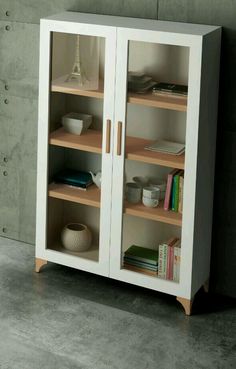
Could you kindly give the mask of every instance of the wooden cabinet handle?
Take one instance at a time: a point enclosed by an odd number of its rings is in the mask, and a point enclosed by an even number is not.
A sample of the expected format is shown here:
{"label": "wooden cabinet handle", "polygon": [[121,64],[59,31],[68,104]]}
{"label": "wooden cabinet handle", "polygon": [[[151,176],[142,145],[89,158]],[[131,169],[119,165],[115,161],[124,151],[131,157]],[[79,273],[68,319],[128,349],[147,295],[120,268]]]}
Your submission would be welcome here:
{"label": "wooden cabinet handle", "polygon": [[106,134],[106,153],[110,153],[110,144],[111,128],[111,120],[109,119],[107,119]]}
{"label": "wooden cabinet handle", "polygon": [[121,151],[122,135],[122,122],[120,121],[118,121],[117,130],[117,155],[119,156],[121,155]]}

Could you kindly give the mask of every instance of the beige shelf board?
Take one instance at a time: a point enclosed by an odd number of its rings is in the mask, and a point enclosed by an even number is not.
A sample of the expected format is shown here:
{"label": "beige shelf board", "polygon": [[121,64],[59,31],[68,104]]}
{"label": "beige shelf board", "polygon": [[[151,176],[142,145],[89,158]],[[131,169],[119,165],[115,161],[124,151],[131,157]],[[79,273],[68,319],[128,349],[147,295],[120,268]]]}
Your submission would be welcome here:
{"label": "beige shelf board", "polygon": [[128,103],[129,103],[148,106],[153,107],[166,109],[185,112],[186,110],[187,112],[187,97],[185,96],[174,96],[170,94],[153,94],[150,92],[143,94],[131,93],[131,91],[128,95]]}
{"label": "beige shelf board", "polygon": [[[161,94],[155,95],[150,92],[145,94],[137,94],[129,92],[128,95],[128,103],[136,104],[141,105],[172,110],[181,111],[187,111],[187,97],[183,96],[174,96],[170,94]],[[67,77],[66,75],[58,78],[52,81],[51,86],[51,92],[57,92],[82,96],[91,97],[102,99],[104,96],[104,82],[99,80],[99,86],[97,90],[90,90],[82,89],[77,87],[75,82],[65,82]]]}
{"label": "beige shelf board", "polygon": [[185,159],[185,154],[179,155],[174,155],[155,152],[143,149],[146,145],[150,145],[153,141],[140,138],[132,137],[128,136],[126,139],[126,158],[129,160],[133,160],[167,167],[179,169],[184,169]]}
{"label": "beige shelf board", "polygon": [[102,152],[102,132],[90,129],[86,131],[80,135],[76,135],[66,132],[63,127],[51,133],[49,139],[49,143],[52,145],[76,149],[84,151],[96,153],[101,154]]}
{"label": "beige shelf board", "polygon": [[92,261],[98,262],[99,260],[99,249],[98,245],[93,245],[89,250],[82,252],[74,252],[67,250],[66,250],[59,242],[54,244],[47,249],[51,250],[61,252],[61,253],[74,256]]}
{"label": "beige shelf board", "polygon": [[166,212],[163,208],[163,202],[161,202],[159,206],[155,208],[150,208],[145,206],[141,203],[137,204],[132,204],[125,201],[124,208],[124,213],[130,215],[138,217],[165,223],[178,226],[182,226],[182,214],[170,210]]}
{"label": "beige shelf board", "polygon": [[48,196],[50,197],[68,201],[86,205],[95,207],[99,208],[100,206],[100,189],[99,189],[94,185],[89,186],[87,190],[83,190],[76,187],[58,183],[51,183],[48,188]]}
{"label": "beige shelf board", "polygon": [[91,90],[81,89],[76,86],[76,82],[65,82],[67,77],[66,75],[58,78],[52,81],[51,86],[51,91],[54,92],[58,92],[67,94],[80,95],[78,96],[92,97],[102,99],[104,95],[104,92],[103,81],[99,81],[99,88],[96,90]]}

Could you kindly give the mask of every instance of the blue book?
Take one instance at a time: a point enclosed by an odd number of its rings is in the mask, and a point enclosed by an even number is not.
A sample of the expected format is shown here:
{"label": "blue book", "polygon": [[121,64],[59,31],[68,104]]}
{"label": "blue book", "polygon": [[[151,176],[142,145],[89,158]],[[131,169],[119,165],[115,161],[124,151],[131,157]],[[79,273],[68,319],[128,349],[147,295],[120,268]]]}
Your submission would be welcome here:
{"label": "blue book", "polygon": [[128,264],[134,265],[139,267],[149,269],[155,271],[157,271],[158,270],[158,266],[156,265],[151,264],[139,261],[133,259],[128,257],[124,257],[124,261]]}
{"label": "blue book", "polygon": [[68,169],[65,169],[55,175],[54,180],[57,182],[66,184],[86,189],[86,188],[92,184],[93,184],[93,181],[90,173],[86,172]]}

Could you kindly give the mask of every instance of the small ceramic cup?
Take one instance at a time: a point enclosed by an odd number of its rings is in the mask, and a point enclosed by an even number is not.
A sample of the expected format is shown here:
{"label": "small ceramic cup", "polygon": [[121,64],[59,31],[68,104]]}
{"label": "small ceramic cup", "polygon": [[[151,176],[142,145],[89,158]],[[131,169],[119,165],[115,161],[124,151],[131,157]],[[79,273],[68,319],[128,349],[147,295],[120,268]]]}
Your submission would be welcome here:
{"label": "small ceramic cup", "polygon": [[153,187],[158,187],[160,190],[160,200],[163,200],[165,198],[166,186],[166,181],[159,178],[152,177],[151,179],[150,177],[149,185]]}
{"label": "small ceramic cup", "polygon": [[126,198],[128,202],[135,204],[140,202],[141,201],[142,191],[142,186],[139,184],[131,182],[130,182],[126,184]]}
{"label": "small ceramic cup", "polygon": [[152,186],[148,186],[143,188],[143,197],[147,197],[146,198],[159,200],[160,198],[160,189],[157,187]]}
{"label": "small ceramic cup", "polygon": [[152,207],[150,208],[157,207],[159,203],[159,200],[157,199],[155,199],[143,196],[142,200],[143,204],[147,207]]}
{"label": "small ceramic cup", "polygon": [[150,180],[146,177],[140,176],[136,176],[132,178],[135,183],[139,184],[143,187],[147,186],[149,181]]}

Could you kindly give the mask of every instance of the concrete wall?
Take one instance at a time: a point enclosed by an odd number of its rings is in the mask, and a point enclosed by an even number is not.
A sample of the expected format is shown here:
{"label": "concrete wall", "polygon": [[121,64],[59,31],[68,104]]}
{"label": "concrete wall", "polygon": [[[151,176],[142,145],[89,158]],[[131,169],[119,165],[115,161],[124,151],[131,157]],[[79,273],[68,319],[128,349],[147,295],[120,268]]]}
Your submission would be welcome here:
{"label": "concrete wall", "polygon": [[236,297],[236,279],[234,273],[236,266],[236,93],[235,85],[236,77],[236,24],[235,20],[236,4],[235,0],[99,0],[10,0],[0,0],[0,102],[1,106],[0,115],[0,235],[28,242],[34,243],[35,227],[35,194],[36,172],[37,118],[38,55],[39,39],[39,18],[66,10],[166,20],[213,24],[224,26],[223,36],[219,112],[216,176],[215,205],[214,212],[212,274],[212,286],[215,291]]}

